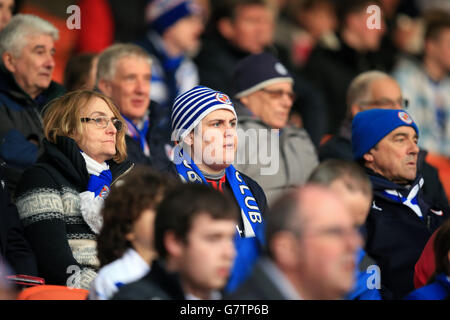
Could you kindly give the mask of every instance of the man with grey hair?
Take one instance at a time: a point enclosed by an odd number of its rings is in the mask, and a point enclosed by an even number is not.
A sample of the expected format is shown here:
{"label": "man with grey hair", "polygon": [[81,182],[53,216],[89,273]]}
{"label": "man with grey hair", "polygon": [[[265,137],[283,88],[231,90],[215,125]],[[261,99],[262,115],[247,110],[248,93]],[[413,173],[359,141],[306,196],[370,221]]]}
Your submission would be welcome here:
{"label": "man with grey hair", "polygon": [[[321,162],[327,159],[341,159],[353,161],[351,138],[351,124],[353,119],[359,112],[370,109],[406,109],[408,106],[408,101],[403,97],[401,89],[396,80],[386,73],[375,70],[371,70],[360,74],[352,80],[347,91],[347,114],[339,129],[338,133],[320,146],[319,151],[319,159]],[[438,175],[437,170],[425,161],[426,153],[423,149],[419,151],[417,170],[422,174],[426,182],[423,188],[424,194],[431,199],[432,203],[437,203],[442,207],[448,208],[449,204],[443,187]]]}
{"label": "man with grey hair", "polygon": [[38,17],[31,15],[19,14],[14,16],[5,28],[0,33],[0,139],[0,156],[6,163],[5,175],[9,183],[9,188],[13,190],[24,169],[28,168],[35,162],[42,151],[42,140],[44,136],[42,125],[41,111],[44,105],[54,98],[64,93],[64,88],[51,80],[55,64],[53,56],[55,51],[54,43],[58,38],[58,30],[50,23]]}
{"label": "man with grey hair", "polygon": [[133,44],[114,44],[103,51],[99,56],[96,81],[98,89],[110,96],[119,109],[127,124],[127,133],[126,138],[128,159],[137,164],[150,165],[160,168],[168,165],[169,157],[165,150],[171,150],[170,139],[170,132],[161,127],[158,110],[150,100],[150,83],[152,59],[145,49]]}

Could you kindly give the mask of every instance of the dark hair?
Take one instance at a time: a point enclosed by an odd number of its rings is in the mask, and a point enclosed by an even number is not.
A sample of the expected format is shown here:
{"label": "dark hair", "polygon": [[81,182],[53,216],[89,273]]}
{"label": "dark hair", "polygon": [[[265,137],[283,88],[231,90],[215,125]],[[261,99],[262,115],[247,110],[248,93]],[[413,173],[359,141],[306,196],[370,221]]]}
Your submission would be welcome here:
{"label": "dark hair", "polygon": [[441,33],[445,29],[450,29],[450,14],[439,10],[433,10],[426,13],[424,17],[425,19],[425,31],[424,40],[437,40]]}
{"label": "dark hair", "polygon": [[89,77],[93,63],[93,62],[97,55],[93,53],[85,53],[71,57],[67,63],[64,72],[64,85],[68,91],[72,91],[85,88],[85,86]]}
{"label": "dark hair", "polygon": [[365,11],[368,6],[373,5],[378,5],[382,9],[381,0],[340,0],[335,2],[336,4],[336,15],[338,20],[339,28],[340,30],[345,25],[347,16],[354,13],[364,10]]}
{"label": "dark hair", "polygon": [[308,182],[316,183],[322,185],[328,186],[334,181],[338,179],[348,179],[355,184],[357,188],[367,195],[371,195],[371,183],[369,178],[361,166],[354,162],[338,159],[328,159],[319,164],[313,171],[309,177]]}
{"label": "dark hair", "polygon": [[433,247],[434,245],[435,261],[435,275],[442,273],[447,274],[445,275],[450,276],[450,264],[448,255],[450,250],[450,219],[447,219],[440,227],[435,237]]}
{"label": "dark hair", "polygon": [[237,9],[244,6],[257,5],[267,7],[268,5],[267,1],[263,0],[222,0],[213,3],[213,14],[212,19],[216,24],[220,19],[227,18],[232,20],[236,17]]}
{"label": "dark hair", "polygon": [[126,235],[130,232],[134,222],[138,220],[142,213],[147,209],[155,209],[159,203],[169,191],[173,189],[177,182],[176,180],[164,174],[156,172],[148,167],[140,166],[136,166],[133,171],[122,179],[118,180],[111,188],[110,194],[106,199],[102,213],[103,217],[103,226],[98,236],[97,243],[98,256],[101,267],[121,257],[128,248],[132,247],[131,243],[126,239]]}
{"label": "dark hair", "polygon": [[237,204],[233,197],[230,196],[228,192],[222,193],[206,185],[198,184],[184,184],[179,186],[167,195],[158,207],[155,220],[154,242],[156,251],[161,258],[167,257],[167,251],[164,242],[164,237],[167,231],[173,231],[178,240],[187,241],[187,236],[191,228],[194,218],[200,214],[207,214],[213,219],[227,219],[238,220],[239,212]]}
{"label": "dark hair", "polygon": [[265,221],[265,233],[266,243],[265,252],[269,257],[273,258],[273,256],[270,248],[270,244],[276,233],[281,232],[279,231],[289,230],[293,232],[300,231],[299,226],[293,226],[292,223],[296,214],[299,209],[299,190],[290,190],[278,198],[275,202],[270,208],[264,217]]}

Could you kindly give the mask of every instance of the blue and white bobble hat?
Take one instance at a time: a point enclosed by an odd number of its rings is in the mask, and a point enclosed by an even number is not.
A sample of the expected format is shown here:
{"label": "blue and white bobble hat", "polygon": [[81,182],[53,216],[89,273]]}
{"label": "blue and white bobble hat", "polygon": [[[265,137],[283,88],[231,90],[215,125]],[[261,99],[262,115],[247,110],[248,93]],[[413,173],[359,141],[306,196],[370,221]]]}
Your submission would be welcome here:
{"label": "blue and white bobble hat", "polygon": [[172,133],[172,140],[181,142],[202,120],[202,119],[212,112],[219,109],[224,109],[232,111],[237,120],[237,116],[233,105],[229,97],[223,93],[204,86],[197,86],[180,95],[176,98],[173,106],[171,115]]}

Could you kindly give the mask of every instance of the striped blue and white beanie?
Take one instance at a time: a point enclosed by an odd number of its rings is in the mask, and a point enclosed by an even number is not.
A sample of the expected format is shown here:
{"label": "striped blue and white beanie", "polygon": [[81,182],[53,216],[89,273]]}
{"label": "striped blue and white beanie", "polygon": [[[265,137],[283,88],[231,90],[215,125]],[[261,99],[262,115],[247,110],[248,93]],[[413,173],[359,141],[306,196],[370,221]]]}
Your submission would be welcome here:
{"label": "striped blue and white beanie", "polygon": [[173,106],[171,115],[172,133],[172,140],[180,142],[200,123],[202,119],[212,112],[219,109],[224,109],[232,111],[237,118],[237,116],[233,105],[229,97],[223,93],[204,86],[197,86],[180,95],[176,98]]}

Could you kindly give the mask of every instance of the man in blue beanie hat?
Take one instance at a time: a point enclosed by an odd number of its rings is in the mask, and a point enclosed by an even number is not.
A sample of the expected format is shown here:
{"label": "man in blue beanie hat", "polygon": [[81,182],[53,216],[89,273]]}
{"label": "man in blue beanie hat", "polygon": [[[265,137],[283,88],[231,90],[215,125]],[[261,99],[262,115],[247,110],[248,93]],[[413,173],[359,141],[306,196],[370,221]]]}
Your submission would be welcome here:
{"label": "man in blue beanie hat", "polygon": [[381,282],[387,289],[391,291],[395,299],[401,298],[414,289],[413,280],[414,266],[433,231],[439,227],[449,214],[429,203],[423,196],[422,189],[425,182],[421,175],[417,175],[417,158],[419,150],[417,143],[419,135],[419,129],[408,113],[403,110],[381,109],[371,109],[357,114],[354,118],[352,124],[352,144],[353,156],[365,169],[372,183],[373,191],[373,203],[366,222],[367,235],[366,244],[366,252],[379,263],[381,275]]}

